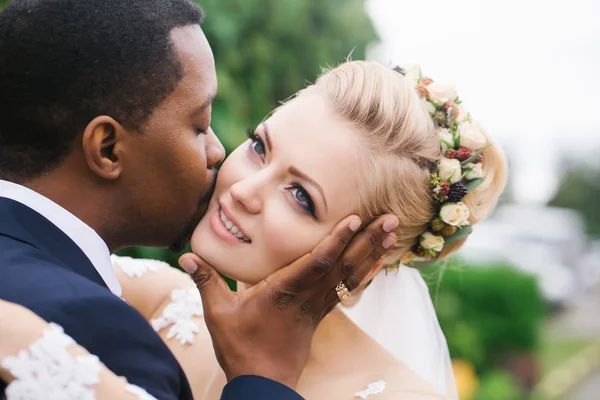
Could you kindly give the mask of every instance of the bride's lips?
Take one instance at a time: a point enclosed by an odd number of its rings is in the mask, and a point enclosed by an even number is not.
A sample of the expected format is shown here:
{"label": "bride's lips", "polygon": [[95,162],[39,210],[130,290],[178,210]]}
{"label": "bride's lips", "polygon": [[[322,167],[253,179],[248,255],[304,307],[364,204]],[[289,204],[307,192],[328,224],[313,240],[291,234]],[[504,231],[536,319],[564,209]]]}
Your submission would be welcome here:
{"label": "bride's lips", "polygon": [[[239,228],[241,228],[238,221],[232,216],[225,206],[224,206],[219,202],[218,206],[211,215],[210,220],[210,224],[213,230],[219,238],[230,244],[246,244],[248,243],[231,233],[224,224],[222,220],[220,215],[221,211],[225,214],[226,218]],[[240,229],[241,232],[245,232],[244,231]]]}

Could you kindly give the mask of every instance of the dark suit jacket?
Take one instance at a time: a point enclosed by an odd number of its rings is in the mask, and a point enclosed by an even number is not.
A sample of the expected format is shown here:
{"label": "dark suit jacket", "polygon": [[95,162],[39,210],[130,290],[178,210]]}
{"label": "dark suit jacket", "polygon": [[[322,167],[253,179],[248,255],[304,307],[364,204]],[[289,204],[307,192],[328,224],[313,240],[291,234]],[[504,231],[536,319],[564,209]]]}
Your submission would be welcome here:
{"label": "dark suit jacket", "polygon": [[[61,325],[67,333],[91,353],[97,355],[106,366],[116,374],[127,378],[129,382],[143,388],[160,400],[192,400],[190,388],[183,371],[170,351],[144,318],[121,299],[110,292],[90,261],[75,243],[64,233],[40,214],[15,201],[0,197],[0,299],[23,305],[44,319]],[[253,376],[244,376],[233,380],[224,388],[222,400],[261,399],[300,400],[300,396],[285,386],[265,378]],[[0,380],[0,393],[4,392],[5,384]]]}

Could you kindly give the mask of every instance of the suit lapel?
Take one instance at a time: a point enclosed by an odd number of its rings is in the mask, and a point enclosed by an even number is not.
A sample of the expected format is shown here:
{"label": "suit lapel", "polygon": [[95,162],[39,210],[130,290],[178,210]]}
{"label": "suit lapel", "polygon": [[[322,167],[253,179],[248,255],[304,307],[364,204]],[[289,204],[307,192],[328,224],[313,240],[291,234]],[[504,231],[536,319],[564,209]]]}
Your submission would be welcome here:
{"label": "suit lapel", "polygon": [[4,235],[29,244],[46,253],[51,255],[65,267],[105,287],[106,285],[91,262],[79,247],[62,231],[40,214],[26,206],[13,200],[0,197],[0,235]]}

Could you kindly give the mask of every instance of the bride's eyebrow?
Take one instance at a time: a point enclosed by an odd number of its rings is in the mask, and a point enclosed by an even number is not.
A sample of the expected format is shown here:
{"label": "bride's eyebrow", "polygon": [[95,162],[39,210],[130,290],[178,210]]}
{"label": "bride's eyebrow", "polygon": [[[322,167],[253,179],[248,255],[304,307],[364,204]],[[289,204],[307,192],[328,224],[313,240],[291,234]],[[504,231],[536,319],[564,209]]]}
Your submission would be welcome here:
{"label": "bride's eyebrow", "polygon": [[271,139],[268,128],[267,124],[264,122],[260,124],[263,129],[265,136],[268,149],[271,153],[272,150],[272,144]]}

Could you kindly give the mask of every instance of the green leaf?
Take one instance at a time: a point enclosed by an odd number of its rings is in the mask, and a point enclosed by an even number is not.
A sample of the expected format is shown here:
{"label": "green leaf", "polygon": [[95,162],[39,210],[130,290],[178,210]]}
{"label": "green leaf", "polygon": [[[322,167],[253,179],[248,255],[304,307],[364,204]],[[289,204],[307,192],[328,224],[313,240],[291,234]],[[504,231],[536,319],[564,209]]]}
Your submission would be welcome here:
{"label": "green leaf", "polygon": [[462,226],[464,227],[459,227],[459,229],[452,235],[445,237],[444,238],[445,244],[448,244],[453,242],[464,238],[471,234],[473,230],[472,227],[468,226]]}
{"label": "green leaf", "polygon": [[478,156],[492,145],[492,143],[489,143],[481,149],[473,153],[473,155],[467,159],[465,161],[461,162],[461,166],[464,166],[476,160]]}
{"label": "green leaf", "polygon": [[469,193],[475,189],[482,183],[484,182],[485,178],[476,178],[466,183],[468,193]]}
{"label": "green leaf", "polygon": [[454,149],[455,144],[454,143],[454,139],[452,142],[448,142],[443,140],[440,141],[448,147],[448,149]]}

